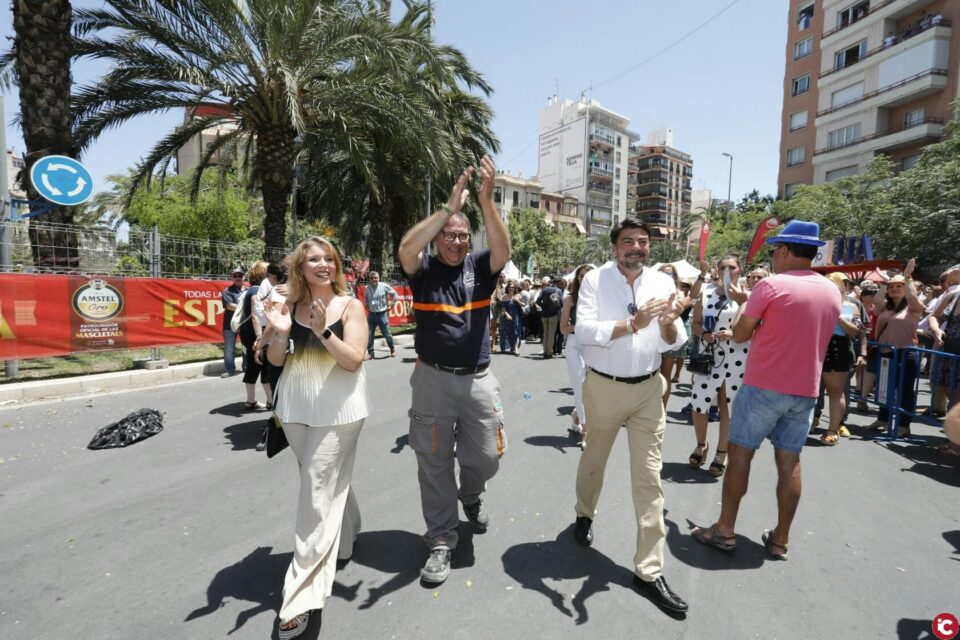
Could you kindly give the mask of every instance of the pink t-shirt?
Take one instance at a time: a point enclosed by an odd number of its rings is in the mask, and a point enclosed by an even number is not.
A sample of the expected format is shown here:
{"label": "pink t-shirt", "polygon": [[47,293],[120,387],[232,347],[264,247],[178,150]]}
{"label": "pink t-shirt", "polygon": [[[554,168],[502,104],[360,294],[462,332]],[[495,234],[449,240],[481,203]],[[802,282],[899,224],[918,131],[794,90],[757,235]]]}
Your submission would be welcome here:
{"label": "pink t-shirt", "polygon": [[744,384],[780,393],[815,398],[819,392],[820,377],[828,343],[841,311],[841,300],[837,287],[823,276],[809,270],[799,270],[764,278],[753,287],[743,315],[762,322],[754,334],[745,369]]}

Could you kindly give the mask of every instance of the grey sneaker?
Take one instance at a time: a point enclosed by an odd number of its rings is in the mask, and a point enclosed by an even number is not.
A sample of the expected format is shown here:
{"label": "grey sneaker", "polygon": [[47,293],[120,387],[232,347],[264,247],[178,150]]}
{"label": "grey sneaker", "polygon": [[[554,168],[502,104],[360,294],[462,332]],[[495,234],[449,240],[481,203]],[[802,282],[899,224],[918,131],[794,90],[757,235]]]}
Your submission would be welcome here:
{"label": "grey sneaker", "polygon": [[480,531],[486,531],[489,523],[489,516],[483,508],[482,500],[479,500],[473,504],[469,504],[464,503],[463,508],[465,514],[472,525]]}
{"label": "grey sneaker", "polygon": [[421,572],[421,580],[428,583],[437,584],[443,583],[449,575],[452,555],[450,549],[439,547],[431,550],[430,554]]}

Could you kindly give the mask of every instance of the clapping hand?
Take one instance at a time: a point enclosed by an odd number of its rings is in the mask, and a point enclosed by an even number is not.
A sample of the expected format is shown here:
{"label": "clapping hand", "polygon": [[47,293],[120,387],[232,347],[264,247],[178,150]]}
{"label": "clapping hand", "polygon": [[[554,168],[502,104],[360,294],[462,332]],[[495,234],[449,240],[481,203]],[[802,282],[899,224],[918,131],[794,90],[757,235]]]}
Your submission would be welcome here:
{"label": "clapping hand", "polygon": [[667,299],[659,298],[655,298],[647,301],[640,306],[632,320],[634,326],[638,330],[645,327],[655,318],[660,316],[666,309],[668,305]]}
{"label": "clapping hand", "polygon": [[311,328],[315,334],[319,337],[326,328],[326,308],[320,299],[315,299],[310,308],[311,314],[310,318],[311,324]]}
{"label": "clapping hand", "polygon": [[678,298],[677,294],[674,293],[664,302],[664,306],[658,316],[658,321],[661,326],[667,326],[673,324],[683,311],[683,307],[682,303]]}
{"label": "clapping hand", "polygon": [[492,201],[493,197],[493,193],[496,175],[496,169],[492,159],[486,155],[480,160],[480,172],[482,180],[479,192],[479,197],[481,201]]}
{"label": "clapping hand", "polygon": [[264,305],[264,313],[269,326],[277,333],[284,336],[289,335],[292,325],[292,319],[290,315],[289,308],[284,304],[278,303],[271,301],[267,301]]}
{"label": "clapping hand", "polygon": [[447,206],[452,213],[457,213],[461,210],[469,195],[469,191],[466,186],[469,179],[476,170],[471,166],[464,170],[460,177],[452,188],[447,204]]}

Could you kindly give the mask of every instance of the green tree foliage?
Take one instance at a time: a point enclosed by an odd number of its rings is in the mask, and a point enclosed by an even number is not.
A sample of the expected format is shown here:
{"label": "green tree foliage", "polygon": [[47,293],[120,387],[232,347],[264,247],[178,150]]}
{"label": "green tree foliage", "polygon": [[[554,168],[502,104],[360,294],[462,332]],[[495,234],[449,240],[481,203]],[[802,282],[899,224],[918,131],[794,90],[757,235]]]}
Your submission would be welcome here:
{"label": "green tree foliage", "polygon": [[511,234],[512,260],[523,271],[532,255],[540,274],[566,273],[586,261],[588,240],[568,225],[560,224],[559,228],[551,227],[547,222],[542,212],[532,209],[514,210],[508,217],[508,228]]}
{"label": "green tree foliage", "polygon": [[[286,243],[287,211],[293,186],[295,158],[309,137],[321,135],[330,154],[347,159],[368,182],[376,173],[375,133],[407,123],[418,130],[418,118],[429,120],[433,113],[419,109],[415,91],[399,92],[412,57],[420,61],[421,68],[435,75],[449,74],[444,57],[434,57],[425,7],[417,4],[398,24],[391,21],[388,0],[106,0],[101,7],[75,10],[73,54],[105,61],[108,71],[96,82],[79,88],[73,99],[76,145],[84,149],[106,130],[141,114],[183,109],[195,115],[159,140],[134,173],[133,191],[165,166],[188,141],[213,126],[222,133],[204,149],[199,168],[224,155],[242,159],[249,186],[261,190],[264,206],[264,237],[269,255],[281,253]],[[201,188],[199,171],[194,174],[194,193]]]}
{"label": "green tree foliage", "polygon": [[236,243],[258,235],[263,216],[258,199],[250,196],[233,173],[227,175],[227,179],[222,182],[215,169],[207,169],[202,177],[195,202],[191,194],[192,187],[191,178],[184,176],[168,176],[161,181],[156,180],[137,190],[131,197],[129,191],[134,180],[134,175],[111,175],[106,179],[112,186],[111,191],[98,194],[94,201],[94,211],[102,211],[102,216],[109,218],[120,217],[132,226],[149,229],[156,223],[161,234]]}

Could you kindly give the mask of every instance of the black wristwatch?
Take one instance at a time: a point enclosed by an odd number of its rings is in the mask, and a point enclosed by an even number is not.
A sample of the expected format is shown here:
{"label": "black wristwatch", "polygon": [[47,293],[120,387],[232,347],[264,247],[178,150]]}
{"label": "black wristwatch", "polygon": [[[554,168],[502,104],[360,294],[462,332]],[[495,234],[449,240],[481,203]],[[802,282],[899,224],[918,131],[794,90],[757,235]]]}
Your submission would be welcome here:
{"label": "black wristwatch", "polygon": [[321,335],[323,339],[329,339],[333,334],[333,333],[329,327],[325,328]]}

